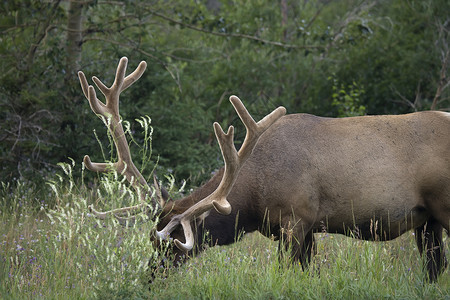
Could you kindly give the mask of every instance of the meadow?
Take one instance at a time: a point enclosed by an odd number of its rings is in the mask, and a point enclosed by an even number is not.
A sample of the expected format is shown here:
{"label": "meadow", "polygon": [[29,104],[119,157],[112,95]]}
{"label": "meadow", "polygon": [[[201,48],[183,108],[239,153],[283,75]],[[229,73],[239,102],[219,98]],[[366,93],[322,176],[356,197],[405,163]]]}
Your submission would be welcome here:
{"label": "meadow", "polygon": [[[311,268],[304,272],[300,265],[292,265],[286,261],[279,261],[277,251],[278,243],[257,233],[244,235],[241,241],[229,246],[210,247],[178,268],[160,267],[151,282],[148,261],[152,267],[158,266],[165,249],[155,249],[151,241],[151,231],[155,224],[149,216],[143,216],[134,227],[123,227],[113,217],[103,221],[90,216],[87,206],[91,203],[105,207],[117,206],[136,201],[124,182],[113,175],[102,177],[96,186],[74,180],[71,173],[75,165],[62,163],[64,174],[57,176],[43,187],[20,183],[13,187],[3,183],[0,192],[0,299],[7,299],[450,299],[450,273],[447,268],[436,283],[427,283],[422,260],[419,256],[412,231],[391,242],[367,242],[325,232],[316,234],[318,253],[314,258]],[[447,253],[450,246],[449,238],[444,233]]]}

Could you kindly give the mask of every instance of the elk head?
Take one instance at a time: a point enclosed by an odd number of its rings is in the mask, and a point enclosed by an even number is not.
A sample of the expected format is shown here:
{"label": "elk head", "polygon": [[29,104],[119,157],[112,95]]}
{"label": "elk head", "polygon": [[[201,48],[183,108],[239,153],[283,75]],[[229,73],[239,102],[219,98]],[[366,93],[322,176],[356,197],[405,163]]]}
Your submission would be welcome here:
{"label": "elk head", "polygon": [[[113,138],[118,154],[118,161],[111,167],[124,176],[134,188],[139,196],[141,204],[137,205],[103,212],[97,211],[91,204],[90,209],[98,218],[105,218],[109,215],[113,215],[120,220],[126,215],[142,211],[143,208],[155,208],[159,211],[169,212],[164,219],[165,227],[156,232],[156,236],[163,240],[168,240],[173,232],[175,236],[181,236],[180,227],[184,233],[184,242],[176,238],[173,243],[182,251],[186,252],[192,249],[194,245],[194,236],[191,224],[196,219],[213,208],[221,214],[230,214],[231,206],[226,197],[230,192],[241,168],[252,152],[261,135],[275,122],[286,113],[285,107],[279,107],[260,121],[256,123],[246,109],[239,98],[231,95],[230,100],[246,129],[246,136],[241,148],[238,152],[234,145],[234,127],[230,126],[226,134],[217,122],[213,124],[217,140],[221,150],[225,165],[219,184],[210,194],[206,195],[199,201],[195,201],[191,206],[173,211],[173,201],[166,204],[163,200],[164,196],[157,183],[153,183],[158,197],[151,197],[153,203],[147,203],[146,199],[153,194],[151,188],[133,163],[119,113],[119,94],[140,78],[146,68],[146,62],[141,62],[135,71],[125,77],[125,73],[128,60],[124,56],[119,63],[113,85],[109,89],[95,75],[92,79],[98,88],[102,92],[106,100],[105,104],[98,99],[93,86],[89,86],[83,71],[78,73],[82,89],[85,96],[89,101],[92,110],[100,117],[107,119],[108,130]],[[84,158],[84,163],[89,170],[97,172],[104,172],[110,170],[111,163],[92,163],[87,154]]]}

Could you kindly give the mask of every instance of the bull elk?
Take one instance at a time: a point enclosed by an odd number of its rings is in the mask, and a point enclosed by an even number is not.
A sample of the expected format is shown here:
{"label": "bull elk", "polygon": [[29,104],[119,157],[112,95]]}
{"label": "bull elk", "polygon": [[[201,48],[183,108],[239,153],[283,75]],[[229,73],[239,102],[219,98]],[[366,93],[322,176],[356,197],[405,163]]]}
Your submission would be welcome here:
{"label": "bull elk", "polygon": [[[151,206],[159,208],[161,218],[155,234],[162,239],[174,238],[175,259],[180,259],[193,250],[195,241],[199,246],[206,242],[205,236],[217,246],[235,242],[239,232],[259,231],[263,234],[275,236],[280,242],[279,250],[290,245],[292,261],[299,261],[305,269],[315,251],[314,233],[325,227],[329,233],[350,234],[361,239],[391,240],[414,228],[419,252],[425,255],[429,280],[434,281],[447,265],[442,237],[444,228],[449,232],[450,212],[450,113],[432,111],[393,116],[367,116],[335,119],[303,114],[286,115],[283,107],[278,108],[258,123],[254,121],[238,98],[233,95],[230,99],[247,130],[245,142],[237,153],[233,143],[233,126],[226,135],[216,122],[214,129],[226,165],[204,185],[185,198],[177,201],[167,200],[167,196],[154,182],[158,197],[149,197],[149,186],[132,161],[119,116],[119,94],[137,80],[145,72],[146,65],[143,61],[134,72],[125,77],[127,58],[121,58],[114,83],[109,89],[98,78],[93,77],[94,82],[106,98],[106,105],[98,100],[93,87],[89,86],[83,73],[79,72],[82,89],[94,113],[110,119],[109,128],[117,148],[118,160],[114,165],[117,172],[122,173],[138,191],[142,201],[140,205],[98,213],[91,205],[92,210],[100,219],[112,214],[119,218],[122,213],[135,213],[136,209],[148,206],[147,197],[152,199]],[[92,171],[100,172],[108,170],[106,163],[95,164],[85,155],[84,164]]]}

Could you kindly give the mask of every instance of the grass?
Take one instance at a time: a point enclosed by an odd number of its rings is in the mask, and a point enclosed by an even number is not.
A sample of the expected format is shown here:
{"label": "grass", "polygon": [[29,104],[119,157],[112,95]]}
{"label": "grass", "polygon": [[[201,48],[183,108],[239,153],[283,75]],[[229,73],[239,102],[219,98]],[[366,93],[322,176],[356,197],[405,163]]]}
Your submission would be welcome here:
{"label": "grass", "polygon": [[448,270],[440,277],[438,282],[433,284],[426,283],[421,261],[415,248],[413,236],[409,234],[389,243],[377,243],[360,241],[338,235],[318,234],[318,255],[315,256],[313,266],[310,270],[303,272],[300,266],[291,266],[286,263],[279,263],[277,259],[277,243],[269,240],[258,233],[253,233],[245,237],[243,241],[227,247],[213,247],[198,257],[191,260],[179,270],[173,272],[166,278],[159,278],[151,285],[152,295],[156,299],[200,299],[350,299],[443,299],[450,298],[450,278]]}
{"label": "grass", "polygon": [[[64,165],[66,175],[50,182],[49,189],[19,183],[14,189],[4,184],[0,194],[0,299],[225,299],[450,299],[450,273],[448,268],[436,283],[430,284],[426,282],[420,258],[411,232],[391,242],[367,242],[325,233],[316,234],[318,250],[311,268],[304,272],[300,266],[278,261],[277,248],[278,243],[255,233],[244,236],[243,240],[230,246],[212,247],[177,269],[164,269],[164,276],[159,274],[150,285],[147,261],[158,262],[162,250],[154,248],[149,235],[154,224],[147,220],[132,228],[123,228],[113,218],[101,221],[88,214],[87,204],[105,201],[104,207],[122,205],[132,197],[123,182],[106,177],[94,191],[83,184],[76,186],[71,178],[71,165]],[[447,250],[450,245],[449,239],[445,236]]]}

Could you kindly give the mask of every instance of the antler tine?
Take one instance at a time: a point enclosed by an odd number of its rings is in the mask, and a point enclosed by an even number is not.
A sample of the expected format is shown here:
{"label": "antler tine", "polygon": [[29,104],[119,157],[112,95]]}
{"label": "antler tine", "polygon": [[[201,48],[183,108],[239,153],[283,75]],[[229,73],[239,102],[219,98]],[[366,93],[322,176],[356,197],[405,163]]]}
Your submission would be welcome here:
{"label": "antler tine", "polygon": [[88,100],[88,86],[89,86],[85,75],[81,70],[80,72],[79,70],[78,75],[82,89],[83,93]]}
{"label": "antler tine", "polygon": [[144,61],[141,61],[135,71],[134,71],[125,78],[123,83],[122,90],[123,91],[126,89],[139,79],[142,75],[146,69],[147,65],[148,64]]}
{"label": "antler tine", "polygon": [[127,207],[115,209],[108,211],[104,212],[98,211],[95,209],[93,205],[89,205],[89,209],[94,215],[100,219],[105,219],[108,215],[113,214],[118,218],[119,218],[123,215],[127,215],[130,210],[136,210],[142,208],[143,206],[142,204],[138,204],[138,205]]}
{"label": "antler tine", "polygon": [[123,91],[122,90],[122,86],[124,81],[126,69],[127,68],[128,60],[126,57],[122,57],[119,62],[116,72],[116,74],[114,82],[112,86],[111,85],[111,90],[115,89],[119,92]]}
{"label": "antler tine", "polygon": [[227,215],[231,212],[231,206],[226,198],[230,192],[241,168],[252,152],[260,136],[275,122],[286,113],[285,107],[279,107],[270,114],[257,123],[253,119],[239,98],[231,95],[230,100],[247,130],[246,137],[240,150],[237,152],[233,142],[234,136],[234,127],[230,126],[226,134],[218,123],[214,123],[214,129],[225,163],[225,171],[221,181],[218,187],[214,192],[191,207],[181,214],[173,217],[163,230],[157,231],[157,235],[163,239],[167,239],[172,231],[181,224],[183,228],[186,241],[187,242],[183,243],[176,239],[174,242],[177,247],[186,252],[192,249],[194,244],[194,237],[191,226],[191,220],[214,207],[219,213]]}
{"label": "antler tine", "polygon": [[[217,211],[225,214],[229,214],[228,209],[231,211],[226,197],[234,184],[237,174],[244,163],[251,154],[260,136],[277,120],[286,113],[286,109],[283,107],[279,107],[272,112],[257,123],[254,120],[239,98],[235,96],[231,96],[230,101],[246,128],[246,136],[243,144],[238,153],[233,143],[234,133],[234,129],[231,125],[228,130],[227,135],[223,132],[219,124],[215,122],[214,127],[225,162],[225,174],[230,176],[230,180],[222,180],[221,184],[223,184],[222,189],[229,192],[223,193],[225,197],[213,200],[213,204]],[[231,169],[227,172],[227,168]]]}
{"label": "antler tine", "polygon": [[[119,62],[116,72],[114,82],[110,88],[104,84],[94,75],[92,79],[96,85],[105,97],[107,103],[104,103],[97,98],[95,90],[93,86],[88,84],[86,77],[82,71],[78,72],[80,82],[84,95],[89,101],[90,106],[94,113],[108,120],[107,125],[112,136],[118,153],[118,160],[115,164],[105,163],[93,163],[87,154],[84,158],[84,163],[89,170],[97,172],[106,172],[110,167],[126,177],[128,181],[135,189],[138,193],[142,203],[138,205],[120,209],[103,212],[98,212],[92,206],[90,209],[97,217],[102,218],[109,214],[116,214],[140,208],[146,205],[144,202],[145,196],[149,192],[149,188],[145,179],[133,163],[119,113],[119,99],[120,93],[131,85],[141,77],[146,68],[146,64],[143,60],[136,69],[129,75],[125,77],[128,60],[126,57],[122,57]],[[141,190],[143,188],[146,190],[143,194]]]}
{"label": "antler tine", "polygon": [[83,161],[87,169],[94,172],[105,172],[108,166],[110,166],[110,164],[106,163],[93,163],[88,155],[85,155]]}

